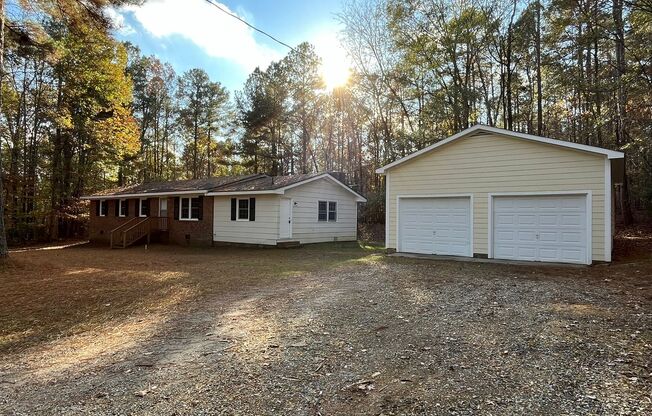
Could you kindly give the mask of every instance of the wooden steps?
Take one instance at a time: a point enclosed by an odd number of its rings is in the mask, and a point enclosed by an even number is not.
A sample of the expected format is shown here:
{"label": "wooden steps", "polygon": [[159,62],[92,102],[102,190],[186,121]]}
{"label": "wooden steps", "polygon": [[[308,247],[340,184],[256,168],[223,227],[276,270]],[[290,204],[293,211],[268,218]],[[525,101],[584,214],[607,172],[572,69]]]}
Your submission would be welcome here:
{"label": "wooden steps", "polygon": [[130,220],[111,231],[110,238],[110,248],[126,248],[140,241],[145,240],[149,244],[151,240],[152,234],[162,232],[167,232],[167,217],[137,217]]}

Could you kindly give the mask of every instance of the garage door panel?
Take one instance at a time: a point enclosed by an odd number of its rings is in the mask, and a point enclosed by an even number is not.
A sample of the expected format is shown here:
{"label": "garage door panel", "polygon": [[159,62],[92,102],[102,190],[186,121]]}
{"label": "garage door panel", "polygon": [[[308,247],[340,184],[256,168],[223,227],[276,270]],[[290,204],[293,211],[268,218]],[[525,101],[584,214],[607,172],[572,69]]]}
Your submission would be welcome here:
{"label": "garage door panel", "polygon": [[525,246],[522,245],[515,247],[516,256],[515,259],[532,260],[536,260],[537,252],[537,248],[533,246]]}
{"label": "garage door panel", "polygon": [[569,243],[573,244],[582,243],[584,239],[584,234],[578,231],[576,232],[562,232],[561,235],[561,242],[564,243]]}
{"label": "garage door panel", "polygon": [[568,249],[561,249],[561,257],[563,261],[568,262],[581,263],[585,261],[586,255],[586,250]]}
{"label": "garage door panel", "polygon": [[510,213],[506,214],[503,214],[497,215],[496,222],[497,220],[497,224],[511,225],[516,223],[516,219],[514,214],[508,214]]}
{"label": "garage door panel", "polygon": [[541,214],[539,217],[539,225],[544,226],[555,226],[559,224],[559,216],[556,214]]}
{"label": "garage door panel", "polygon": [[520,230],[516,232],[517,238],[517,242],[521,243],[525,243],[529,242],[532,243],[536,242],[536,232],[533,230]]}
{"label": "garage door panel", "polygon": [[537,224],[537,216],[535,215],[518,215],[517,213],[517,219],[516,223],[522,226],[526,226],[530,225],[531,226]]}
{"label": "garage door panel", "polygon": [[471,246],[471,215],[470,198],[466,197],[444,198],[435,198],[402,198],[399,203],[399,236],[400,242],[399,247],[400,251],[427,254],[436,254],[470,256]]}
{"label": "garage door panel", "polygon": [[[586,211],[586,197],[581,195],[555,195],[557,196],[493,197],[493,253],[495,258],[557,262],[585,263],[588,249]],[[508,218],[514,219],[511,223]]]}
{"label": "garage door panel", "polygon": [[561,215],[561,219],[560,221],[561,225],[580,226],[585,223],[585,219],[583,215],[581,214],[564,214],[566,215]]}

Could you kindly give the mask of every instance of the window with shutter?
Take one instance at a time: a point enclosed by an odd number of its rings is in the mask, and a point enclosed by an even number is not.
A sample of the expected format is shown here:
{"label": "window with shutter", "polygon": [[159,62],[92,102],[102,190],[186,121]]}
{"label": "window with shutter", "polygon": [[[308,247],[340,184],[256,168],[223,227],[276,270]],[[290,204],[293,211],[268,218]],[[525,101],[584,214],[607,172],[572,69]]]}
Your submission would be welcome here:
{"label": "window with shutter", "polygon": [[104,217],[108,215],[108,201],[106,200],[100,200],[99,203],[100,204],[99,215],[100,216]]}
{"label": "window with shutter", "polygon": [[119,217],[126,217],[127,215],[127,204],[128,204],[127,200],[121,199],[117,201]]}
{"label": "window with shutter", "polygon": [[237,218],[238,221],[248,221],[249,219],[249,199],[238,199],[238,203]]}
{"label": "window with shutter", "polygon": [[139,199],[139,216],[142,217],[147,217],[149,214],[149,200],[146,198],[143,198]]}
{"label": "window with shutter", "polygon": [[200,218],[201,206],[200,208],[201,201],[199,197],[180,197],[181,207],[179,220],[192,221],[199,220]]}

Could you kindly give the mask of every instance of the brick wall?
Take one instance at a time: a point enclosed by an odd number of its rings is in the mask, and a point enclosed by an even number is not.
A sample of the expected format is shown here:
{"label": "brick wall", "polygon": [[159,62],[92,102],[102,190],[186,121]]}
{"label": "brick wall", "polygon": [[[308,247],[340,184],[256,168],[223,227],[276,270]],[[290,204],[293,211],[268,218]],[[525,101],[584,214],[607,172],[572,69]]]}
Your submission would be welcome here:
{"label": "brick wall", "polygon": [[[168,230],[167,241],[174,244],[185,245],[211,245],[213,233],[213,197],[203,197],[203,213],[202,220],[196,221],[183,221],[174,219],[174,210],[175,198],[171,196],[168,200]],[[108,213],[105,217],[97,216],[97,205],[100,201],[92,200],[90,206],[89,237],[92,242],[109,244],[110,239],[110,232],[114,229],[137,216],[138,199],[128,199],[128,217],[117,217],[116,212],[117,199],[113,200],[107,199],[108,205]],[[150,198],[150,216],[159,216],[159,198]],[[164,234],[162,240],[166,240]]]}
{"label": "brick wall", "polygon": [[[116,205],[118,200],[107,200],[108,204],[108,211],[107,215],[103,217],[97,215],[97,206],[100,202],[96,200],[91,201],[90,208],[89,231],[89,239],[93,242],[108,243],[110,239],[110,232],[114,229],[137,216],[137,199],[128,199],[128,212],[126,217],[118,217],[116,214]],[[156,204],[154,201],[150,201],[150,213],[154,208]]]}
{"label": "brick wall", "polygon": [[196,221],[186,221],[174,219],[174,210],[175,198],[168,198],[169,238],[170,243],[185,245],[211,245],[213,238],[213,197],[203,197],[203,213],[202,220]]}

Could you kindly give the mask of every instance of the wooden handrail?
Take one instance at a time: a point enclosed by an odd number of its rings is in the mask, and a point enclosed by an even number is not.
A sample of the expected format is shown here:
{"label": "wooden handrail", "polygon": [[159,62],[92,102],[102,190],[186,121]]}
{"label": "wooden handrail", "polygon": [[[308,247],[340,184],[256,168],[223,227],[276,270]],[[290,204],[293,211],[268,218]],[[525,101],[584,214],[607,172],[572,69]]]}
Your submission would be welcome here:
{"label": "wooden handrail", "polygon": [[[167,231],[167,217],[136,217],[118,227],[111,232],[111,247],[114,248],[114,232],[121,232],[121,241],[118,246],[125,248],[145,236],[147,236],[148,243],[150,240],[151,232],[157,230]],[[135,225],[133,221],[137,221]]]}
{"label": "wooden handrail", "polygon": [[120,230],[124,227],[132,223],[138,219],[138,217],[133,217],[135,218],[132,218],[128,221],[122,224],[110,231],[110,247],[113,247],[114,233]]}
{"label": "wooden handrail", "polygon": [[147,235],[149,241],[150,227],[150,221],[152,217],[148,217],[137,223],[131,227],[123,231],[123,247],[127,248],[126,247],[146,235]]}

